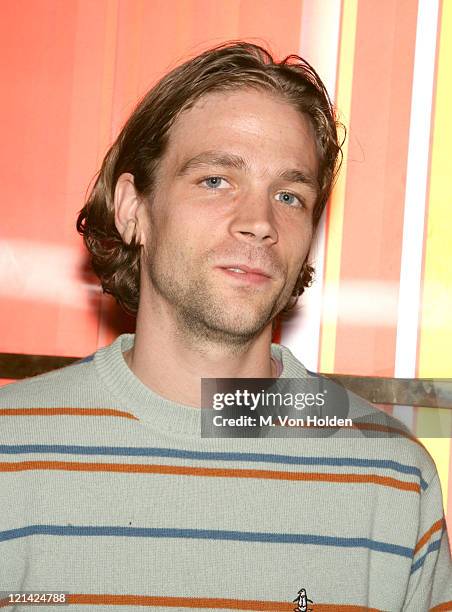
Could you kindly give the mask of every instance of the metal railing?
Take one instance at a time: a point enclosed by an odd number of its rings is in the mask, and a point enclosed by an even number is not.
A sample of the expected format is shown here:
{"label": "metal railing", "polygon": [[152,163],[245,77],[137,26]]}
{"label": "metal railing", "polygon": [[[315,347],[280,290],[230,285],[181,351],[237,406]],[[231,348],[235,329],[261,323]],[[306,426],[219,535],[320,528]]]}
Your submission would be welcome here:
{"label": "metal railing", "polygon": [[[330,378],[347,389],[373,403],[391,405],[400,405],[452,409],[452,379],[424,378],[396,378],[325,373],[320,375]],[[8,353],[0,353],[0,378],[17,380],[37,375],[69,365],[83,358],[80,357],[70,357]]]}

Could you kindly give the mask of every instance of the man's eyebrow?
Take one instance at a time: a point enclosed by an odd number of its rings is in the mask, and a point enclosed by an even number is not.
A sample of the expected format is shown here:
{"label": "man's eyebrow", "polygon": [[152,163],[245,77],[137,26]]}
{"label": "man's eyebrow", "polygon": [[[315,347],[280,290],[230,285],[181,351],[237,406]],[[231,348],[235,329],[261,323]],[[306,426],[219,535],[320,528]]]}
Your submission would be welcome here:
{"label": "man's eyebrow", "polygon": [[309,173],[303,172],[299,170],[295,169],[291,169],[280,172],[278,176],[287,182],[304,184],[311,188],[313,191],[317,192],[319,188],[317,180]]}
{"label": "man's eyebrow", "polygon": [[214,165],[229,168],[242,169],[246,169],[247,165],[244,159],[240,156],[235,154],[213,151],[207,151],[199,154],[184,162],[177,172],[177,176],[181,176],[187,173],[189,170],[207,165]]}
{"label": "man's eyebrow", "polygon": [[[239,155],[230,153],[215,151],[205,151],[189,159],[183,163],[177,172],[177,176],[182,176],[192,169],[200,168],[206,165],[211,165],[242,170],[246,170],[248,166],[244,158]],[[305,184],[317,193],[318,189],[318,181],[308,172],[304,172],[298,169],[290,169],[279,172],[277,177],[288,182]]]}

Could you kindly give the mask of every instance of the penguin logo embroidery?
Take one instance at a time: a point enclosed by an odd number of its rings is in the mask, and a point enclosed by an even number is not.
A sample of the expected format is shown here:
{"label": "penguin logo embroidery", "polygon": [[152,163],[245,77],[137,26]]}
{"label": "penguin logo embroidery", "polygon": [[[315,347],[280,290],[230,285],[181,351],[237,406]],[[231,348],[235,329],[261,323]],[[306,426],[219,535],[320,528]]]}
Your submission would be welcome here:
{"label": "penguin logo embroidery", "polygon": [[306,590],[302,587],[298,592],[297,597],[292,602],[297,602],[297,606],[294,610],[294,612],[312,612],[313,608],[308,608],[308,602],[313,604],[313,601],[307,598]]}

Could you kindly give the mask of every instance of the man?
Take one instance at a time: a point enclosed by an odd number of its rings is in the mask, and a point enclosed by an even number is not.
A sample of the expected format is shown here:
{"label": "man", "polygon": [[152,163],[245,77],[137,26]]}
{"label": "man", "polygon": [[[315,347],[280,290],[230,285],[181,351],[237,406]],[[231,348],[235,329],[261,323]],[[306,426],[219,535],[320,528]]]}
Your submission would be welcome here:
{"label": "man", "polygon": [[[337,170],[340,149],[333,110],[321,80],[307,64],[294,56],[278,64],[262,48],[241,42],[212,49],[171,72],[139,104],[106,157],[90,197],[77,220],[103,287],[127,310],[137,314],[136,335],[121,335],[114,343],[73,366],[2,389],[4,459],[0,503],[0,585],[9,591],[64,591],[75,610],[129,609],[292,610],[295,593],[308,590],[315,610],[452,610],[452,575],[439,480],[434,463],[419,443],[408,437],[369,438],[364,435],[301,438],[217,439],[200,436],[201,378],[310,379],[310,375],[286,347],[271,343],[274,317],[290,309],[310,281],[309,250]],[[355,413],[376,411],[353,396]]]}

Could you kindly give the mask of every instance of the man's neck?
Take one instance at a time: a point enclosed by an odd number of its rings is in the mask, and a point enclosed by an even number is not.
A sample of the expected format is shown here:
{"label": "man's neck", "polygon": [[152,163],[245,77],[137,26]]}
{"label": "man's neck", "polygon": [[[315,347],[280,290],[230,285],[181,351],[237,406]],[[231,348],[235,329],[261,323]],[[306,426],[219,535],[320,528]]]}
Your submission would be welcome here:
{"label": "man's neck", "polygon": [[277,367],[271,356],[271,324],[242,348],[235,345],[230,347],[222,343],[202,342],[191,337],[188,331],[181,330],[167,312],[156,316],[144,313],[142,309],[138,314],[134,346],[124,354],[127,365],[142,382],[156,393],[174,402],[195,407],[201,407],[201,378],[272,378],[277,376]]}

